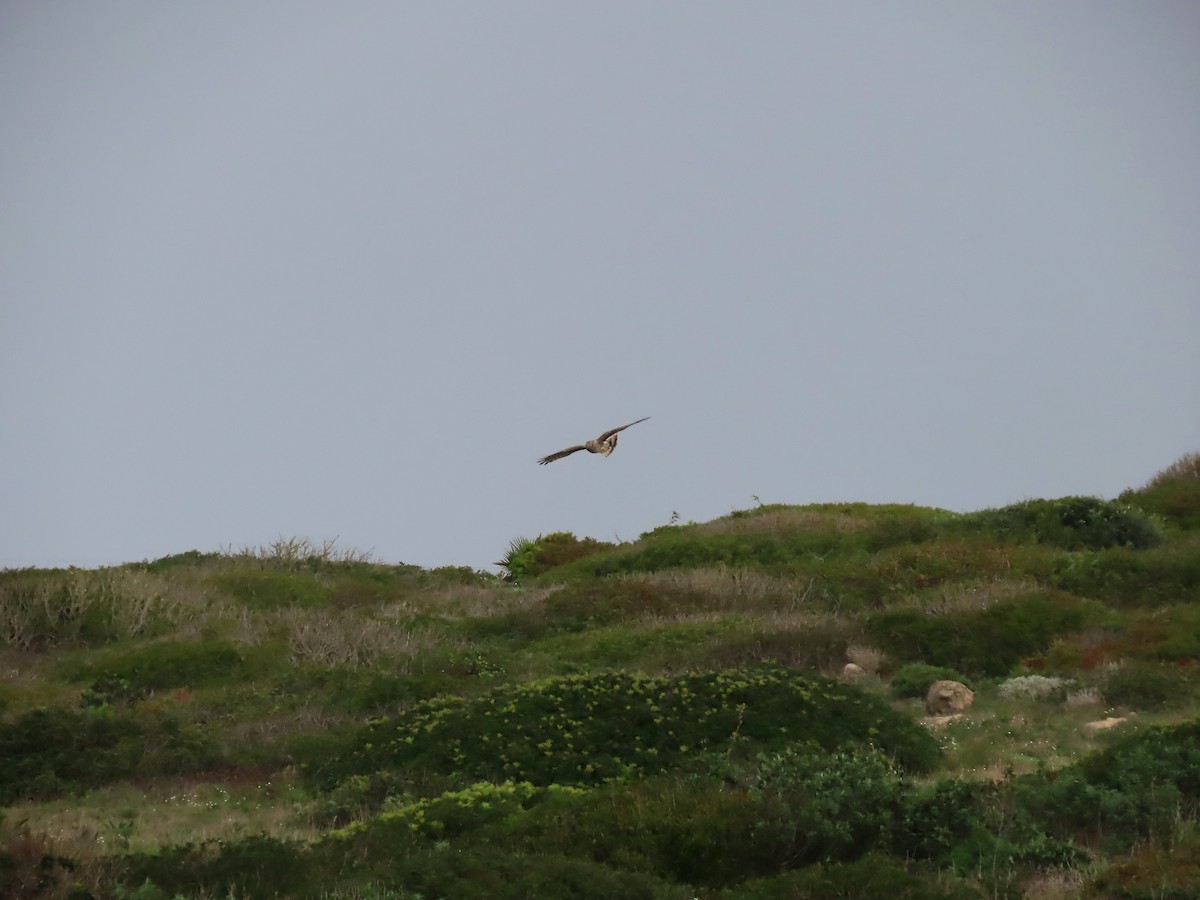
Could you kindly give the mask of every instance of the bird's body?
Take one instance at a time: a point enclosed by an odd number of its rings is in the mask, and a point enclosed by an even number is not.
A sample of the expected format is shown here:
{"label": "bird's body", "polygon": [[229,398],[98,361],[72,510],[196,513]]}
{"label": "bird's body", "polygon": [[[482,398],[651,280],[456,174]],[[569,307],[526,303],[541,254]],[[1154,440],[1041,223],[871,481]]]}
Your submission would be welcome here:
{"label": "bird's body", "polygon": [[556,460],[582,450],[586,450],[590,453],[598,453],[606,457],[611,454],[617,445],[619,432],[648,419],[650,417],[644,417],[633,422],[604,432],[597,438],[565,449],[549,455],[537,461],[539,465],[545,465]]}

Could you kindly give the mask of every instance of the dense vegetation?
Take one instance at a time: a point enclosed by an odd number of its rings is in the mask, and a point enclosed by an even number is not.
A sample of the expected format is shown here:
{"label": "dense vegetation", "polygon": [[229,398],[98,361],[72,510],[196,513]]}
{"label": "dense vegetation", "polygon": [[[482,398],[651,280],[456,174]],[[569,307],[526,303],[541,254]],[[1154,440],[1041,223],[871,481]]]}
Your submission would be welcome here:
{"label": "dense vegetation", "polygon": [[[358,898],[906,898],[1195,897],[1200,891],[1200,456],[1191,454],[1115,501],[1075,496],[965,514],[909,506],[761,505],[706,523],[670,524],[620,546],[562,533],[514,540],[496,574],[375,563],[368,555],[290,539],[259,550],[181,555],[99,570],[25,570],[0,572],[0,896],[18,898],[331,897]],[[925,720],[924,695],[936,679],[961,680],[975,691],[975,702],[961,718]]]}

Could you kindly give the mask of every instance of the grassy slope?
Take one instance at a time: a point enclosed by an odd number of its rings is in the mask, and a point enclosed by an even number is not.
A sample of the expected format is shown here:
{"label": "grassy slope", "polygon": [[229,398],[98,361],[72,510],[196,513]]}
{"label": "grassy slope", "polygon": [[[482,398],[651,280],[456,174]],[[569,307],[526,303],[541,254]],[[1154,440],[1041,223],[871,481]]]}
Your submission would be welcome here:
{"label": "grassy slope", "polygon": [[[0,572],[0,758],[0,893],[30,896],[130,895],[269,896],[559,896],[567,884],[579,896],[1046,896],[1193,895],[1196,869],[1169,861],[1200,858],[1193,818],[1200,799],[1200,761],[1187,754],[1187,732],[1161,739],[1155,726],[1191,727],[1200,708],[1200,565],[1195,460],[1189,457],[1116,504],[1076,497],[966,515],[908,506],[762,506],[707,523],[661,528],[619,547],[559,534],[515,544],[506,561],[515,582],[464,570],[390,566],[294,540],[250,553],[194,554],[101,570]],[[970,714],[929,736],[920,724],[922,663],[957,672],[977,690]],[[1124,781],[1088,765],[1116,752]],[[848,660],[868,669],[850,685],[838,680]],[[1130,715],[1115,729],[1092,732],[1085,723]]]}

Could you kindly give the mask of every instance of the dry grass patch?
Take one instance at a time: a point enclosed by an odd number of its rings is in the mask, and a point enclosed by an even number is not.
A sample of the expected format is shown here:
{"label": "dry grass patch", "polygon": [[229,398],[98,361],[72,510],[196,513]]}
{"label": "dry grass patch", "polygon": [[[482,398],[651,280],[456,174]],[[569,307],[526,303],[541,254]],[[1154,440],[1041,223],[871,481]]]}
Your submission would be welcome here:
{"label": "dry grass patch", "polygon": [[143,634],[155,619],[164,618],[173,622],[183,601],[171,591],[168,581],[152,573],[128,569],[72,570],[53,574],[11,573],[0,584],[0,642],[25,651],[83,639],[89,621],[104,620],[104,631],[115,637],[131,637]]}
{"label": "dry grass patch", "polygon": [[168,779],[145,786],[123,783],[92,791],[80,797],[12,806],[5,817],[22,824],[29,834],[38,835],[51,851],[77,860],[134,852],[152,852],[170,845],[211,840],[230,840],[265,833],[281,839],[311,839],[319,835],[306,811],[309,800],[288,772],[268,775],[203,781],[196,778]]}
{"label": "dry grass patch", "polygon": [[223,739],[233,745],[253,745],[276,742],[282,739],[302,735],[310,735],[333,732],[362,725],[362,716],[341,712],[331,712],[312,703],[305,703],[301,708],[262,717],[232,725],[223,732]]}
{"label": "dry grass patch", "polygon": [[1016,576],[1003,578],[986,578],[955,582],[939,586],[920,595],[914,604],[931,615],[937,615],[965,611],[983,610],[1002,602],[1042,590],[1035,578],[1025,576]]}
{"label": "dry grass patch", "polygon": [[1022,885],[1025,900],[1072,900],[1084,897],[1084,890],[1088,881],[1088,876],[1079,870],[1069,869],[1055,869],[1038,873],[1026,880]]}
{"label": "dry grass patch", "polygon": [[498,583],[494,584],[440,585],[428,588],[413,597],[425,611],[463,618],[484,617],[504,614],[536,606],[557,590],[559,586],[529,586]]}
{"label": "dry grass patch", "polygon": [[1103,707],[1105,703],[1102,693],[1097,688],[1085,688],[1068,694],[1064,702],[1067,709],[1072,711],[1084,709],[1091,710]]}
{"label": "dry grass patch", "polygon": [[886,654],[876,648],[859,644],[851,644],[846,651],[846,657],[848,661],[860,667],[866,672],[872,674],[877,674],[886,660]]}
{"label": "dry grass patch", "polygon": [[[287,611],[282,615],[288,622],[288,644],[293,662],[297,664],[314,663],[326,667],[339,666],[356,667],[373,665],[384,659],[405,659],[439,643],[437,636],[427,627],[415,628],[359,614],[303,611]],[[403,674],[408,672],[406,664],[401,667]],[[397,618],[405,613],[397,611]]]}

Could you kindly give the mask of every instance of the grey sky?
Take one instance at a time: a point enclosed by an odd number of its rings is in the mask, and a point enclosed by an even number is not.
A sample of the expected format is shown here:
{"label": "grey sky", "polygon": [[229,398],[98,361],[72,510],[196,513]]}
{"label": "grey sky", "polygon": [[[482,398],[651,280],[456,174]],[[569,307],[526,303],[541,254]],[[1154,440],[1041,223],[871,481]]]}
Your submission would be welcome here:
{"label": "grey sky", "polygon": [[[909,502],[963,510],[1073,493],[1113,496],[1200,445],[1200,4],[1178,3],[730,3],[24,2],[0,5],[0,566],[104,564],[302,536],[373,551],[380,560],[487,567],[513,538],[558,530],[624,540],[679,516],[699,521],[762,502]],[[542,469],[538,457],[647,414],[609,460],[580,453]]]}

